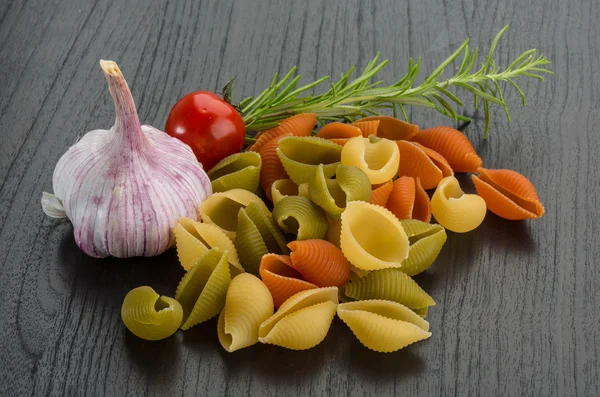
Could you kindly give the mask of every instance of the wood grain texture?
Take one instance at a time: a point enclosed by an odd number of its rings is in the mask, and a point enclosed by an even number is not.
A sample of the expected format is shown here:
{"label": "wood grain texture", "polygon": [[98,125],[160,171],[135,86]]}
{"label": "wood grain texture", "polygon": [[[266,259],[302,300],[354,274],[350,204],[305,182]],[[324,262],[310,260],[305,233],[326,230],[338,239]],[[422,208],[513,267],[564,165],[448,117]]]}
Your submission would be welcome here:
{"label": "wood grain texture", "polygon": [[[599,214],[600,90],[594,69],[600,62],[600,5],[596,0],[410,1],[379,0],[237,1],[230,0],[146,1],[7,0],[0,2],[0,326],[0,396],[119,395],[335,396],[597,396],[600,389],[600,270],[600,224],[595,217]],[[513,120],[510,125],[495,107],[490,140],[484,142],[482,114],[465,130],[488,168],[510,168],[525,174],[535,185],[548,213],[540,221],[507,222],[490,214],[480,229],[465,235],[452,234],[433,268],[417,279],[438,303],[429,313],[433,337],[395,354],[381,355],[364,349],[338,319],[324,342],[312,351],[296,352],[260,345],[229,355],[218,346],[215,320],[155,344],[131,336],[121,323],[119,309],[126,292],[139,285],[150,285],[162,294],[172,295],[182,272],[172,251],[154,259],[96,260],[86,257],[75,245],[70,224],[46,218],[39,205],[42,190],[50,190],[53,167],[63,152],[89,129],[110,127],[114,119],[112,104],[97,60],[116,59],[127,77],[143,122],[162,128],[171,105],[186,92],[197,89],[219,90],[229,77],[238,75],[236,97],[259,93],[276,71],[283,72],[297,64],[306,82],[324,74],[337,74],[355,63],[362,68],[378,50],[391,62],[382,77],[389,81],[405,72],[409,56],[423,58],[423,71],[430,71],[468,35],[474,44],[487,49],[493,36],[506,22],[512,25],[497,52],[501,65],[531,46],[546,52],[557,75],[545,83],[522,81],[529,102],[523,109],[515,93],[508,94]],[[424,127],[449,122],[427,109],[410,109],[411,120]]]}

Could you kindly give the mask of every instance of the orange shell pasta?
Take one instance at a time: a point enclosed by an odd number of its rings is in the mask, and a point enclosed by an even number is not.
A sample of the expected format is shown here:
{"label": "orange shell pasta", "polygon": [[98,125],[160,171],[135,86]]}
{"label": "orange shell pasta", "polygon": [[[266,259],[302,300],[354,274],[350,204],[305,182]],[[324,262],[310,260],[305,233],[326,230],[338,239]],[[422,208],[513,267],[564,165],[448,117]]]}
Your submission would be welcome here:
{"label": "orange shell pasta", "polygon": [[287,134],[295,136],[310,136],[316,123],[316,115],[311,113],[303,113],[301,114],[295,115],[281,121],[280,125],[271,129],[265,131],[258,135],[256,142],[247,149],[249,151],[259,152],[266,143],[277,137]]}
{"label": "orange shell pasta", "polygon": [[302,275],[292,267],[290,257],[285,255],[267,254],[262,257],[259,270],[261,279],[270,291],[276,308],[280,307],[288,298],[299,292],[310,289],[317,288],[317,286],[302,279]]}
{"label": "orange shell pasta", "polygon": [[260,183],[270,201],[271,199],[271,187],[275,181],[287,178],[287,174],[276,152],[279,140],[283,138],[292,135],[286,132],[286,134],[273,138],[262,147],[259,152],[262,162],[262,167],[260,173]]}
{"label": "orange shell pasta", "polygon": [[350,124],[357,127],[361,130],[363,137],[368,137],[371,135],[376,135],[379,128],[380,120],[367,120],[361,119]]}
{"label": "orange shell pasta", "polygon": [[359,122],[378,120],[380,123],[377,132],[378,137],[394,140],[409,140],[418,133],[419,129],[417,125],[411,124],[393,117],[387,116],[370,116],[365,118],[360,119]]}
{"label": "orange shell pasta", "polygon": [[411,142],[405,141],[396,141],[400,152],[401,159],[398,174],[400,176],[405,176],[417,178],[420,178],[422,184],[425,189],[432,189],[436,187],[443,177],[443,172],[430,158],[422,149]]}
{"label": "orange shell pasta", "polygon": [[312,239],[314,240],[292,241],[288,245],[291,251],[290,257],[293,267],[302,274],[305,280],[310,282],[320,287],[336,286],[340,286],[348,282],[350,273],[349,263],[341,251],[335,245],[324,240]]}
{"label": "orange shell pasta", "polygon": [[443,177],[452,176],[454,175],[454,172],[447,160],[443,156],[437,152],[416,142],[410,142],[414,145],[420,148],[442,172]]}
{"label": "orange shell pasta", "polygon": [[472,179],[479,195],[484,199],[489,210],[500,217],[511,220],[534,219],[541,217],[545,212],[544,206],[541,204],[534,186],[526,177],[515,171],[503,169],[489,169],[479,168],[479,176],[473,175]]}
{"label": "orange shell pasta", "polygon": [[420,183],[419,179],[403,176],[394,181],[391,193],[387,203],[387,208],[399,219],[416,219],[428,223],[431,219],[431,206],[429,198]]}
{"label": "orange shell pasta", "polygon": [[390,195],[392,191],[393,184],[391,180],[379,185],[372,190],[370,199],[368,203],[379,205],[385,207],[388,201]]}
{"label": "orange shell pasta", "polygon": [[444,157],[455,172],[470,172],[475,173],[482,164],[482,160],[477,154],[466,136],[462,133],[454,128],[443,126],[438,126],[420,131],[412,140],[421,144],[437,152]]}
{"label": "orange shell pasta", "polygon": [[340,122],[334,122],[324,125],[315,136],[326,139],[337,138],[350,138],[358,136],[362,136],[362,131],[357,127],[349,124],[345,124]]}

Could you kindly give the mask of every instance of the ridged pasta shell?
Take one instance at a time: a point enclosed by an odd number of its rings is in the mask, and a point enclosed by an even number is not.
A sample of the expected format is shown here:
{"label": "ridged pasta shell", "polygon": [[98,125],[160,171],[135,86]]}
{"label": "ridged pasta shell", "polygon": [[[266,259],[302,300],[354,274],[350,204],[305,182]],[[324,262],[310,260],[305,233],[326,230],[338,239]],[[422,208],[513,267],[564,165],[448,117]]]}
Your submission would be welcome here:
{"label": "ridged pasta shell", "polygon": [[368,177],[363,171],[356,167],[352,166],[338,166],[336,173],[336,179],[327,179],[324,174],[322,165],[319,165],[314,177],[309,186],[309,191],[310,199],[333,217],[337,217],[342,213],[345,208],[347,203],[353,201],[369,201],[371,190],[371,185]]}
{"label": "ridged pasta shell", "polygon": [[194,227],[198,236],[207,248],[207,249],[216,248],[223,252],[228,251],[228,261],[230,265],[230,270],[232,277],[245,271],[240,262],[237,251],[233,242],[223,231],[223,230],[212,224],[196,222],[194,222]]}
{"label": "ridged pasta shell", "polygon": [[258,276],[260,263],[262,256],[268,253],[272,253],[285,254],[289,253],[286,240],[277,227],[270,216],[265,215],[254,202],[244,209],[240,209],[238,213],[238,224],[236,245],[242,266],[249,272]]}
{"label": "ridged pasta shell", "polygon": [[419,127],[416,125],[411,124],[393,117],[385,116],[370,116],[358,120],[361,122],[375,120],[379,120],[379,127],[377,132],[377,136],[383,138],[396,141],[397,140],[408,140],[418,133]]}
{"label": "ridged pasta shell", "polygon": [[302,197],[309,198],[310,198],[309,191],[309,184],[307,183],[303,183],[299,185],[298,186],[298,195]]}
{"label": "ridged pasta shell", "polygon": [[273,254],[267,254],[262,257],[260,265],[260,277],[270,291],[276,308],[280,307],[287,299],[299,292],[310,289],[317,288],[317,286],[303,279],[301,274],[292,267],[291,261],[289,256]]}
{"label": "ridged pasta shell", "polygon": [[359,136],[363,136],[361,130],[356,126],[339,122],[333,122],[325,125],[317,132],[316,136],[320,138],[326,139],[337,138],[349,138]]}
{"label": "ridged pasta shell", "polygon": [[482,160],[478,155],[466,136],[462,133],[454,128],[443,126],[438,126],[422,130],[411,139],[435,151],[445,158],[451,167],[456,172],[470,172],[475,173],[482,164]]}
{"label": "ridged pasta shell", "polygon": [[359,201],[355,201],[348,204],[341,216],[342,224],[340,242],[342,251],[351,264],[363,270],[373,270],[401,266],[401,262],[408,257],[409,245],[409,240],[399,220],[388,210],[379,206]]}
{"label": "ridged pasta shell", "polygon": [[220,161],[207,173],[211,181],[213,192],[222,192],[233,189],[238,188],[247,190],[254,193],[258,188],[261,166],[262,164],[260,154],[253,152],[246,152],[244,153],[237,153],[229,156]]}
{"label": "ridged pasta shell", "polygon": [[349,166],[355,166],[362,170],[369,178],[371,184],[378,184],[383,183],[393,178],[397,173],[400,161],[400,155],[398,147],[395,142],[385,139],[380,139],[372,136],[369,138],[364,138],[360,137],[352,138],[343,146],[341,157],[342,165]]}
{"label": "ridged pasta shell", "polygon": [[442,176],[445,177],[454,175],[454,172],[447,160],[443,156],[437,152],[429,148],[424,146],[417,142],[410,142],[415,146],[421,149],[430,159],[442,172]]}
{"label": "ridged pasta shell", "polygon": [[404,305],[412,309],[416,309],[435,305],[433,298],[429,295],[409,276],[400,269],[384,269],[370,272],[369,274],[355,281],[350,282],[345,288],[345,295],[356,300],[377,299],[390,300]]}
{"label": "ridged pasta shell", "polygon": [[380,120],[369,120],[361,119],[354,122],[350,125],[358,127],[361,131],[363,137],[368,137],[371,135],[377,135],[380,123]]}
{"label": "ridged pasta shell", "polygon": [[122,305],[121,312],[122,321],[129,330],[136,336],[146,340],[160,340],[168,337],[177,331],[183,319],[183,310],[180,304],[175,299],[157,294],[150,286],[142,286],[131,290],[126,296]]}
{"label": "ridged pasta shell", "polygon": [[372,190],[370,198],[369,203],[385,207],[392,191],[393,185],[392,181],[390,180],[382,184],[373,186],[372,185]]}
{"label": "ridged pasta shell", "polygon": [[487,209],[484,199],[474,194],[465,194],[461,189],[458,180],[454,177],[446,177],[439,184],[431,200],[432,213],[438,223],[447,229],[459,233],[468,232],[478,227],[483,221],[485,217]]}
{"label": "ridged pasta shell", "polygon": [[205,223],[214,224],[225,232],[230,239],[235,242],[237,225],[237,215],[240,208],[244,208],[251,203],[256,203],[264,213],[270,216],[270,212],[262,200],[255,194],[243,189],[233,189],[225,192],[217,193],[210,196],[199,206],[198,210],[200,219]]}
{"label": "ridged pasta shell", "polygon": [[196,263],[200,257],[208,251],[208,247],[200,240],[198,235],[194,226],[194,221],[188,218],[183,218],[174,226],[173,231],[175,238],[177,254],[181,265],[186,271],[192,268]]}
{"label": "ridged pasta shell", "polygon": [[340,164],[342,148],[338,145],[327,140],[315,137],[285,137],[280,140],[278,146],[277,153],[289,177],[298,185],[309,182],[313,177],[316,170],[319,164],[323,164],[324,173],[328,179],[334,175],[338,165]]}
{"label": "ridged pasta shell", "polygon": [[302,350],[311,348],[319,344],[325,338],[335,314],[338,302],[338,290],[335,286],[302,291],[294,295],[284,302],[277,312],[261,324],[259,330],[259,342],[272,344],[295,350]]}
{"label": "ridged pasta shell", "polygon": [[281,230],[288,234],[297,234],[297,240],[320,239],[324,238],[327,233],[328,225],[325,214],[322,209],[305,197],[297,196],[290,196],[284,198],[277,203],[273,210],[273,218]]}
{"label": "ridged pasta shell", "polygon": [[305,280],[320,287],[339,286],[347,283],[349,279],[349,264],[343,254],[335,245],[324,240],[312,239],[314,240],[292,241],[288,245],[291,251],[290,257],[293,268],[300,272]]}
{"label": "ridged pasta shell", "polygon": [[328,224],[327,241],[333,244],[340,249],[341,219],[335,219],[328,216]]}
{"label": "ridged pasta shell", "polygon": [[472,178],[478,193],[485,201],[489,210],[500,217],[511,220],[535,219],[541,217],[545,212],[544,206],[541,204],[535,188],[531,182],[524,176],[516,171],[501,169],[490,169],[480,168],[478,176],[473,175]]}
{"label": "ridged pasta shell", "polygon": [[399,220],[408,219],[417,219],[426,222],[430,222],[431,218],[431,207],[429,197],[421,185],[419,178],[415,179],[411,177],[403,176],[393,182],[393,187],[387,202],[386,206]]}
{"label": "ridged pasta shell", "polygon": [[278,145],[280,140],[292,135],[288,133],[274,138],[268,142],[260,149],[259,153],[262,159],[262,166],[260,174],[260,183],[267,197],[272,201],[271,192],[271,188],[273,183],[278,180],[287,178],[287,174],[277,154]]}
{"label": "ridged pasta shell", "polygon": [[289,196],[295,196],[299,195],[298,186],[290,179],[281,179],[274,182],[271,187],[271,200],[275,206],[282,198]]}
{"label": "ridged pasta shell", "polygon": [[227,259],[227,251],[222,253],[217,249],[211,249],[199,259],[196,265],[186,273],[180,282],[175,293],[175,298],[181,305],[183,309],[184,321],[180,328],[186,330],[217,315],[223,307],[225,300],[225,296],[231,280],[230,276],[229,265]]}
{"label": "ridged pasta shell", "polygon": [[277,137],[288,134],[295,136],[310,136],[317,121],[315,114],[309,113],[304,113],[295,115],[281,121],[279,126],[273,128],[257,134],[257,141],[246,150],[259,152],[266,143]]}
{"label": "ridged pasta shell", "polygon": [[447,236],[445,230],[441,225],[422,222],[418,220],[409,219],[400,221],[409,238],[410,245],[408,258],[402,262],[401,270],[411,277],[420,273],[427,269],[435,260],[446,242]]}
{"label": "ridged pasta shell", "polygon": [[406,176],[420,179],[424,189],[432,189],[436,187],[443,177],[443,172],[430,158],[422,149],[411,142],[405,141],[397,141],[396,143],[399,149],[402,161],[400,163],[398,174],[400,176]]}
{"label": "ridged pasta shell", "polygon": [[359,341],[369,349],[380,352],[393,352],[401,349],[413,343],[429,338],[431,335],[428,322],[424,320],[407,307],[398,303],[384,300],[368,300],[364,301],[350,302],[338,305],[337,314],[352,331]]}
{"label": "ridged pasta shell", "polygon": [[219,317],[217,332],[219,341],[225,350],[232,352],[256,344],[258,340],[258,331],[261,324],[273,315],[274,309],[272,296],[265,284],[258,278],[248,273],[244,273],[237,276],[232,280],[226,295],[225,306]]}

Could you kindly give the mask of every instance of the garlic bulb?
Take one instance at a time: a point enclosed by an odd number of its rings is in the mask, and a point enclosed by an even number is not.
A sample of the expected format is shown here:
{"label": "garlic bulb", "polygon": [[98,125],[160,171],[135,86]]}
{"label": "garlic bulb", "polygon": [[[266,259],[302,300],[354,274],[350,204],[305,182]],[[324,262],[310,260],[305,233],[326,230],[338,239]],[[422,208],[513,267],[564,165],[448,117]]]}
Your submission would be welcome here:
{"label": "garlic bulb", "polygon": [[45,213],[52,217],[68,217],[73,224],[76,244],[87,254],[94,257],[126,257],[159,255],[172,245],[171,229],[182,216],[197,220],[197,206],[212,193],[210,180],[195,157],[189,146],[159,130],[147,125],[141,126],[129,87],[115,62],[101,60],[100,65],[104,72],[115,105],[116,117],[114,126],[109,130],[94,130],[87,133],[59,159],[53,174],[53,195],[43,192],[42,206]]}

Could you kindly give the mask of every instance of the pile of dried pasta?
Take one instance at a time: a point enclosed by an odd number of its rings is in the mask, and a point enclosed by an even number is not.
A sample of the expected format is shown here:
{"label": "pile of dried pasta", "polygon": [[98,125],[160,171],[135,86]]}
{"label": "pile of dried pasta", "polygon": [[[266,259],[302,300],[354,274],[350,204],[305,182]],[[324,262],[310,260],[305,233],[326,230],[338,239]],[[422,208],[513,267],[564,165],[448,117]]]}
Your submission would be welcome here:
{"label": "pile of dried pasta", "polygon": [[[336,314],[365,346],[378,352],[393,352],[430,336],[427,309],[436,303],[412,278],[432,265],[446,241],[446,229],[459,233],[471,231],[481,224],[488,210],[505,219],[531,219],[541,217],[544,212],[533,185],[516,171],[483,169],[481,160],[466,137],[454,128],[441,127],[419,130],[417,126],[386,116],[367,117],[351,124],[327,123],[313,137],[315,114],[300,114],[283,121],[278,127],[264,132],[247,151],[227,157],[209,171],[214,193],[198,208],[200,221],[183,218],[173,229],[179,261],[187,272],[176,289],[174,299],[158,295],[150,286],[139,287],[128,293],[122,306],[122,319],[129,330],[143,339],[159,340],[218,316],[218,337],[223,348],[230,352],[261,342],[298,350],[314,347],[324,339]],[[478,195],[464,194],[453,172],[471,172]],[[273,205],[271,209],[256,193],[260,185]],[[435,189],[431,199],[426,190]],[[431,224],[432,214],[438,224]]]}

